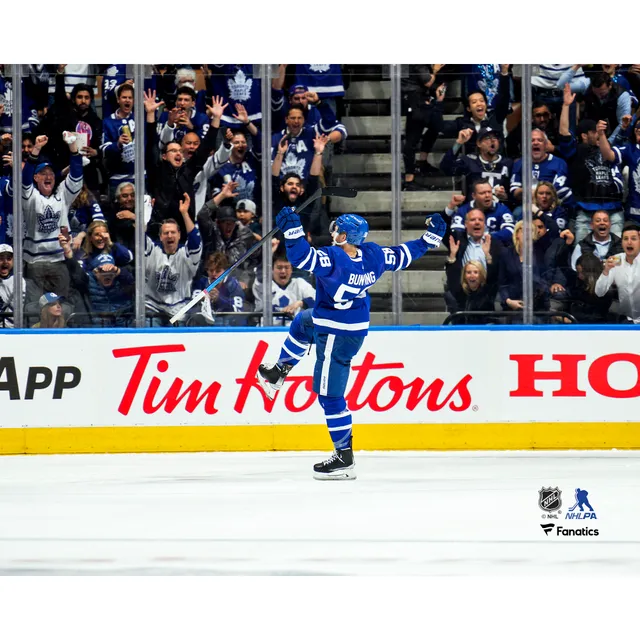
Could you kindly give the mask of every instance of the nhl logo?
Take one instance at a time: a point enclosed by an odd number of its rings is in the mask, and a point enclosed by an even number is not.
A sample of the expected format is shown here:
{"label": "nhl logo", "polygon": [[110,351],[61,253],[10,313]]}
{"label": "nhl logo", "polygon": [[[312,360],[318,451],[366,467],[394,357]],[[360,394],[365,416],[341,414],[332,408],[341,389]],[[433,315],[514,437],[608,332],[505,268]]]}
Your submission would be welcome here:
{"label": "nhl logo", "polygon": [[539,496],[538,505],[543,511],[550,512],[559,510],[562,505],[561,495],[561,491],[558,487],[554,488],[549,487],[549,488],[542,487],[539,491]]}

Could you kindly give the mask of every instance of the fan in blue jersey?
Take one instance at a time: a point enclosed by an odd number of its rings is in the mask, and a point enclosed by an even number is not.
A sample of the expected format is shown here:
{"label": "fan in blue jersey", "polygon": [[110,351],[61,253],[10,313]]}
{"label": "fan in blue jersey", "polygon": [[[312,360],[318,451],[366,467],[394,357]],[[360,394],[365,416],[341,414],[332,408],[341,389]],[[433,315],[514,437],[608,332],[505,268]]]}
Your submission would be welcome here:
{"label": "fan in blue jersey", "polygon": [[342,214],[332,225],[333,246],[315,250],[306,240],[300,219],[294,209],[285,206],[277,215],[276,224],[284,232],[287,256],[293,266],[313,273],[316,277],[316,302],[313,310],[306,310],[296,315],[283,346],[277,363],[259,365],[258,382],[271,399],[282,386],[287,375],[302,358],[312,342],[316,345],[317,360],[314,371],[313,388],[324,411],[329,432],[335,448],[334,454],[325,461],[314,465],[314,478],[319,479],[355,479],[352,439],[352,418],[344,397],[352,358],[359,352],[369,328],[370,302],[368,291],[385,272],[406,268],[428,250],[439,246],[446,229],[445,221],[437,214],[426,220],[427,229],[421,238],[393,247],[381,247],[374,243],[364,243],[369,229],[366,219],[354,214]]}
{"label": "fan in blue jersey", "polygon": [[480,178],[488,179],[494,191],[494,195],[500,200],[507,200],[511,175],[513,166],[513,161],[498,154],[500,148],[501,136],[500,132],[487,127],[480,130],[477,136],[477,152],[473,154],[459,155],[463,145],[470,139],[473,132],[471,129],[464,129],[460,131],[453,147],[446,152],[439,167],[446,175],[462,175],[466,177],[468,187],[467,198],[471,199],[471,185]]}
{"label": "fan in blue jersey", "polygon": [[110,117],[103,120],[103,140],[100,146],[110,178],[110,186],[113,191],[120,182],[131,182],[134,178],[134,163],[135,149],[134,145],[135,125],[133,110],[134,98],[134,89],[129,83],[117,87],[116,94],[119,107]]}
{"label": "fan in blue jersey", "polygon": [[314,140],[316,136],[330,131],[328,139],[334,141],[338,133],[331,130],[331,126],[327,125],[323,118],[313,126],[306,123],[304,110],[302,106],[293,106],[288,109],[285,129],[272,135],[272,162],[276,159],[279,145],[285,136],[288,142],[288,148],[280,169],[280,175],[284,176],[291,173],[298,175],[302,181],[308,178],[314,154]]}
{"label": "fan in blue jersey", "polygon": [[[567,163],[562,159],[546,152],[547,137],[542,131],[535,129],[532,133],[531,143],[532,171],[533,182],[534,186],[539,182],[543,181],[550,182],[556,190],[560,203],[570,205],[572,201],[572,191],[569,185]],[[511,195],[515,201],[522,202],[522,159],[517,159],[514,164],[510,187]]]}
{"label": "fan in blue jersey", "polygon": [[[612,147],[605,135],[601,135],[598,139],[599,146],[604,160],[615,164],[621,169],[625,166],[629,166],[628,191],[626,217],[636,222],[640,222],[640,119],[637,119],[629,132],[629,137],[626,143],[618,145]],[[626,116],[620,126],[621,131],[626,132],[631,121],[631,116]],[[603,123],[598,123],[599,129],[604,129]]]}
{"label": "fan in blue jersey", "polygon": [[175,107],[170,110],[165,110],[158,119],[157,130],[161,143],[166,144],[172,141],[180,142],[187,133],[194,132],[202,139],[206,134],[209,128],[209,119],[206,114],[196,110],[196,92],[188,86],[183,86],[177,90]]}
{"label": "fan in blue jersey", "polygon": [[303,109],[306,125],[313,127],[317,125],[321,132],[329,135],[332,142],[337,143],[347,137],[347,131],[344,125],[337,121],[335,109],[326,99],[322,100],[316,92],[310,91],[306,85],[297,84],[290,87],[288,101],[282,88],[285,80],[284,70],[279,77],[273,81],[271,102],[273,117],[273,128],[279,130],[286,126],[286,116],[290,107],[298,106]]}
{"label": "fan in blue jersey", "polygon": [[476,181],[472,186],[471,193],[472,199],[468,203],[458,206],[464,200],[464,196],[453,196],[452,200],[445,209],[445,214],[451,218],[451,231],[462,231],[465,227],[465,217],[468,211],[478,209],[484,213],[486,220],[486,230],[507,245],[511,245],[514,225],[514,220],[511,211],[503,204],[493,197],[493,189],[488,179],[483,178]]}
{"label": "fan in blue jersey", "polygon": [[223,114],[222,122],[225,126],[235,129],[244,127],[244,123],[231,114],[237,113],[237,105],[242,104],[245,108],[250,122],[259,127],[262,118],[261,107],[261,80],[253,77],[253,65],[247,64],[242,65],[228,64],[224,65],[212,64],[207,67],[211,73],[206,77],[207,91],[207,97],[221,96],[224,102],[229,104],[230,108],[227,114]]}
{"label": "fan in blue jersey", "polygon": [[[3,76],[3,71],[4,65],[0,65],[0,133],[12,133],[12,123],[14,96],[12,85],[12,80]],[[23,132],[34,132],[40,122],[36,110],[36,105],[29,95],[26,89],[26,82],[22,82],[22,108],[21,127]]]}

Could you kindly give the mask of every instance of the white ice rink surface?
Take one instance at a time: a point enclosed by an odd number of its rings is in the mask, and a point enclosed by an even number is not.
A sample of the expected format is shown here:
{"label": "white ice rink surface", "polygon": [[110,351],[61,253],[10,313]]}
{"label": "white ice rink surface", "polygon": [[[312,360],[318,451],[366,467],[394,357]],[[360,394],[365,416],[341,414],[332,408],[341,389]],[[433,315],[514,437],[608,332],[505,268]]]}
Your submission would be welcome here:
{"label": "white ice rink surface", "polygon": [[[318,482],[311,478],[311,465],[327,455],[315,453],[235,453],[0,457],[0,575],[18,574],[145,575],[555,575],[640,575],[640,452],[356,453],[358,480],[351,482]],[[559,486],[563,493],[562,515],[572,505],[576,486],[587,490],[598,518],[585,523],[601,532],[598,538],[561,538],[543,533],[537,491],[543,486]]]}

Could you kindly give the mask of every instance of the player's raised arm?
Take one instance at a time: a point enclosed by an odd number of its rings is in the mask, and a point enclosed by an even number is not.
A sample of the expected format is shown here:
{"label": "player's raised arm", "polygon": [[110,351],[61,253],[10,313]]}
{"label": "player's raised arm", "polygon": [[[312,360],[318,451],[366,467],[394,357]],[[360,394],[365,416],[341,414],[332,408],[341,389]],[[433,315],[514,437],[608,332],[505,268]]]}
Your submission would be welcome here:
{"label": "player's raised arm", "polygon": [[442,217],[436,213],[426,219],[425,223],[427,228],[422,237],[416,240],[409,241],[398,246],[388,247],[381,247],[384,257],[384,263],[385,271],[395,271],[405,269],[411,264],[413,260],[422,257],[428,250],[437,248],[441,243],[446,231],[446,224]]}
{"label": "player's raised arm", "polygon": [[293,266],[313,273],[319,276],[326,276],[330,274],[333,268],[333,262],[328,252],[321,249],[317,250],[307,243],[300,218],[294,209],[290,207],[285,207],[276,215],[276,224],[284,234],[287,256]]}

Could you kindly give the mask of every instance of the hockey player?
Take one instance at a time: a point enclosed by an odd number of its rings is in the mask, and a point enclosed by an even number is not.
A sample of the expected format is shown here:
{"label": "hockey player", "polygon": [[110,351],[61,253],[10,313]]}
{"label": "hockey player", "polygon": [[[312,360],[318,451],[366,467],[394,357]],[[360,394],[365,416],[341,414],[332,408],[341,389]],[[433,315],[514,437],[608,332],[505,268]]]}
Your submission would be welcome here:
{"label": "hockey player", "polygon": [[352,419],[344,398],[352,358],[359,352],[369,328],[370,298],[367,291],[387,271],[396,271],[407,267],[428,250],[439,247],[447,225],[438,213],[426,220],[427,229],[421,238],[393,247],[381,247],[374,243],[365,243],[369,225],[364,218],[353,214],[341,215],[331,226],[333,246],[315,250],[305,239],[300,218],[293,208],[285,207],[277,214],[276,223],[284,233],[287,255],[293,265],[316,275],[316,302],[314,308],[296,314],[276,364],[261,364],[257,380],[270,398],[281,388],[288,373],[301,359],[312,342],[316,344],[316,361],[312,386],[324,411],[328,428],[335,450],[330,458],[314,466],[314,478],[319,479],[355,479],[352,439]]}

